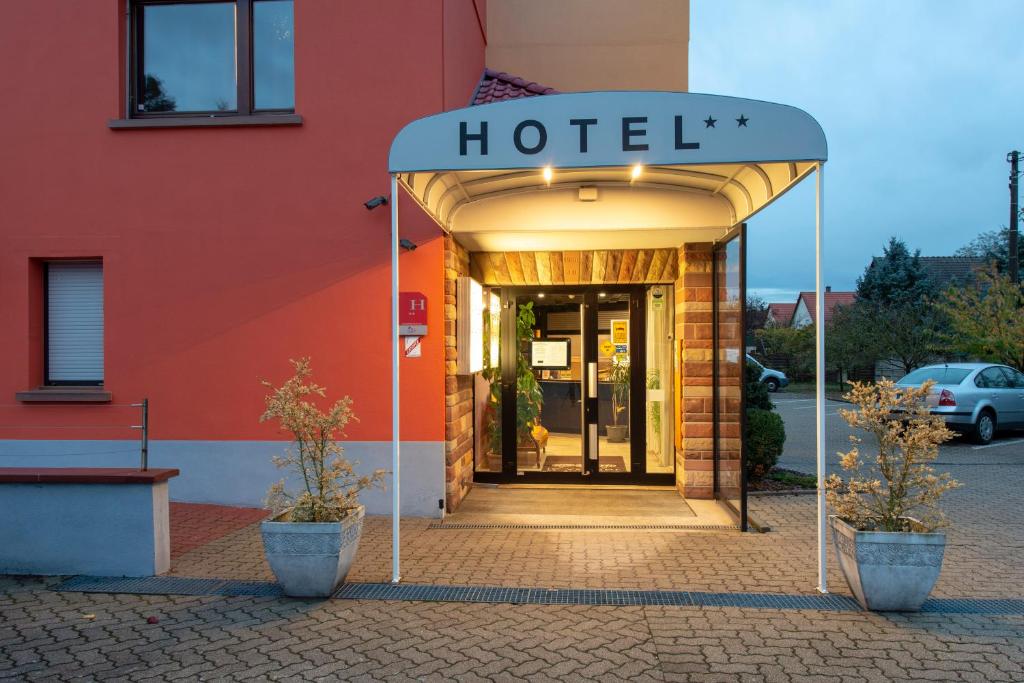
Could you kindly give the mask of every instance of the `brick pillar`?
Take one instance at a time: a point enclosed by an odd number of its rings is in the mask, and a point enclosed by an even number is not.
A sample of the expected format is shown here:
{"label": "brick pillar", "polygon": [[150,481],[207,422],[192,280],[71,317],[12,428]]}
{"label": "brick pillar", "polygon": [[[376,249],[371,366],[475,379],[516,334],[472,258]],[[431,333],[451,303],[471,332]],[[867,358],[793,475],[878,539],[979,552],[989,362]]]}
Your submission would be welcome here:
{"label": "brick pillar", "polygon": [[445,371],[446,509],[450,512],[456,509],[472,485],[473,465],[473,427],[472,376],[457,376],[456,322],[457,313],[456,298],[457,277],[469,274],[469,253],[447,234],[444,238],[445,249],[444,258],[444,325]]}
{"label": "brick pillar", "polygon": [[685,498],[713,498],[713,347],[712,274],[713,247],[710,243],[684,244],[679,250],[679,277],[676,283],[676,337],[678,345],[679,394],[677,403],[679,410],[676,485]]}

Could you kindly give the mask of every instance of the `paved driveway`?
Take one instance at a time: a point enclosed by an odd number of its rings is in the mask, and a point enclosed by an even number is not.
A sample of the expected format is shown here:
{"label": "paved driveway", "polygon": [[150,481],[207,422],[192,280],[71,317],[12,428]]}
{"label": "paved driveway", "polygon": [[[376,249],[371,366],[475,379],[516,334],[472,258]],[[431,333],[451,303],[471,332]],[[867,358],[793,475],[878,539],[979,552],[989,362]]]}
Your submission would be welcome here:
{"label": "paved driveway", "polygon": [[[778,466],[808,473],[816,472],[815,449],[815,403],[813,395],[792,393],[783,391],[771,397],[784,421],[786,429],[786,443]],[[996,465],[1002,462],[1008,466],[1019,466],[1024,464],[1024,431],[1001,433],[991,444],[984,446],[975,445],[965,437],[958,437],[942,446],[936,466]],[[826,454],[829,471],[838,471],[838,452],[847,450],[849,446],[849,436],[852,432],[838,412],[842,408],[850,408],[849,404],[838,401],[826,401]]]}
{"label": "paved driveway", "polygon": [[[0,577],[0,680],[552,680],[881,681],[899,680],[1024,681],[1024,609],[1006,613],[956,612],[908,615],[769,608],[432,603],[347,600],[308,601],[261,597],[114,595],[51,591],[52,579]],[[810,594],[814,584],[814,497],[752,497],[751,509],[776,530],[771,533],[697,532],[450,530],[431,528],[429,520],[407,520],[403,537],[405,582],[461,585],[672,589]],[[1006,440],[981,450],[961,442],[943,447],[940,463],[965,485],[950,495],[948,509],[952,522],[944,568],[934,595],[943,598],[1019,598],[1024,592],[1024,531],[1018,510],[1024,485],[1024,445]],[[270,579],[252,524],[182,554],[175,559],[174,574],[246,579]],[[777,399],[790,435],[784,460],[786,466],[808,471],[813,467],[813,402],[783,393]],[[368,518],[353,580],[388,581],[390,541],[387,518]],[[837,415],[829,414],[829,451],[844,447],[845,430]],[[829,581],[834,592],[848,592],[831,561]]]}

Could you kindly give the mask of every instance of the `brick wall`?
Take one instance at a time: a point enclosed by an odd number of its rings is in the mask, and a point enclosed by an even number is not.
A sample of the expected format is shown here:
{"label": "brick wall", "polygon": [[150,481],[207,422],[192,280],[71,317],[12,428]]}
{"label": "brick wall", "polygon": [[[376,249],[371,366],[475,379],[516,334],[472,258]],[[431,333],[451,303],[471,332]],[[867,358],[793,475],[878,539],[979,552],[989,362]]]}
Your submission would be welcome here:
{"label": "brick wall", "polygon": [[458,277],[470,275],[469,253],[449,236],[445,236],[444,270],[445,274],[444,297],[445,397],[446,477],[446,509],[450,512],[456,509],[472,485],[473,465],[473,421],[472,376],[457,374],[456,326],[456,290]]}
{"label": "brick wall", "polygon": [[[690,498],[712,498],[714,470],[714,369],[713,266],[714,252],[711,243],[685,244],[679,250],[679,277],[676,281],[676,338],[679,344],[677,402],[679,409],[676,479],[677,487],[684,496]],[[720,268],[719,304],[721,308],[719,326],[720,383],[718,389],[719,406],[720,490],[726,496],[737,495],[739,486],[741,373],[742,339],[739,303],[728,304],[724,278],[724,268]],[[726,349],[734,350],[731,363]]]}
{"label": "brick wall", "polygon": [[679,423],[677,429],[676,485],[685,498],[713,498],[713,397],[712,374],[713,370],[712,293],[712,245],[708,243],[684,244],[679,250],[679,277],[676,281],[676,328],[677,350]]}

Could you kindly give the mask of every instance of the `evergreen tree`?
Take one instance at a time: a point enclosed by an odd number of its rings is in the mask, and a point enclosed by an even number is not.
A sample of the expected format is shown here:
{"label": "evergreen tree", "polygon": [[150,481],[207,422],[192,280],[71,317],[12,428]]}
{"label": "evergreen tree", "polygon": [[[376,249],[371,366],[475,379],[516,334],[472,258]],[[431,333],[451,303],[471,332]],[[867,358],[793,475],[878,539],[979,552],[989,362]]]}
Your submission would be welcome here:
{"label": "evergreen tree", "polygon": [[919,250],[911,253],[903,241],[892,236],[882,256],[874,259],[857,282],[858,299],[850,316],[859,320],[866,347],[874,349],[883,356],[897,360],[905,373],[928,363],[941,346],[939,334],[943,324],[943,315],[932,302],[937,293],[934,285],[920,262]]}
{"label": "evergreen tree", "polygon": [[884,249],[883,256],[874,259],[857,282],[857,295],[859,300],[882,306],[888,306],[919,302],[936,293],[927,272],[920,262],[920,253],[918,249],[912,255],[903,240],[892,237]]}

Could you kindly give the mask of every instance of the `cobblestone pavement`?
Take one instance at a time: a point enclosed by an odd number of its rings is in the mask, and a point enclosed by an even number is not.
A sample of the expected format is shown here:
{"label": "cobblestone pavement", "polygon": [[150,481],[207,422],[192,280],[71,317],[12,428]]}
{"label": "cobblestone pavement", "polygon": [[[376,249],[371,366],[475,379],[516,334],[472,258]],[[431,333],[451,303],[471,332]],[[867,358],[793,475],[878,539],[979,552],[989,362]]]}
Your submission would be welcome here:
{"label": "cobblestone pavement", "polygon": [[[775,530],[767,534],[693,531],[509,530],[481,529],[445,530],[429,529],[429,520],[414,519],[403,521],[402,565],[404,582],[458,585],[696,590],[789,593],[812,593],[816,585],[815,501],[813,496],[751,497],[751,511]],[[933,595],[938,597],[1015,598],[1024,594],[1024,529],[1016,522],[1013,502],[1019,482],[999,467],[964,466],[953,474],[968,481],[966,487],[951,494],[948,509],[956,524],[950,529],[944,569]],[[171,566],[173,575],[241,579],[274,580],[263,557],[257,524],[225,536],[177,558]],[[350,576],[351,581],[382,582],[390,580],[390,519],[370,517],[366,522],[357,561]],[[829,587],[832,592],[848,593],[847,587],[830,556]]]}
{"label": "cobblestone pavement", "polygon": [[268,515],[267,511],[260,509],[189,503],[170,502],[169,507],[169,515],[171,547],[170,552],[172,558],[176,558],[205,544],[260,521]]}
{"label": "cobblestone pavement", "polygon": [[[1024,680],[1024,615],[1005,616],[950,614],[887,615],[853,612],[738,608],[550,606],[495,604],[286,600],[269,598],[185,597],[58,593],[46,589],[56,580],[0,578],[0,680],[135,680],[490,679],[606,679],[732,681]],[[769,533],[674,531],[435,530],[423,519],[410,519],[403,524],[403,578],[405,582],[538,587],[648,588],[811,594],[815,584],[814,497],[751,497],[751,511],[775,530]],[[1024,454],[1011,449],[982,449],[943,457],[944,464],[965,486],[951,494],[946,507],[953,523],[936,597],[1019,598],[1024,592],[1024,530],[1016,518],[1024,468]],[[269,580],[256,525],[248,525],[176,557],[171,573],[179,575]],[[388,518],[368,518],[358,560],[351,581],[387,581],[390,567],[390,526]],[[832,591],[847,592],[834,566],[828,574]]]}
{"label": "cobblestone pavement", "polygon": [[1015,681],[1024,679],[1024,616],[904,615],[726,608],[604,607],[289,600],[265,598],[182,597],[57,593],[45,589],[53,580],[0,578],[0,679],[33,680],[482,680],[855,681],[920,680]]}

